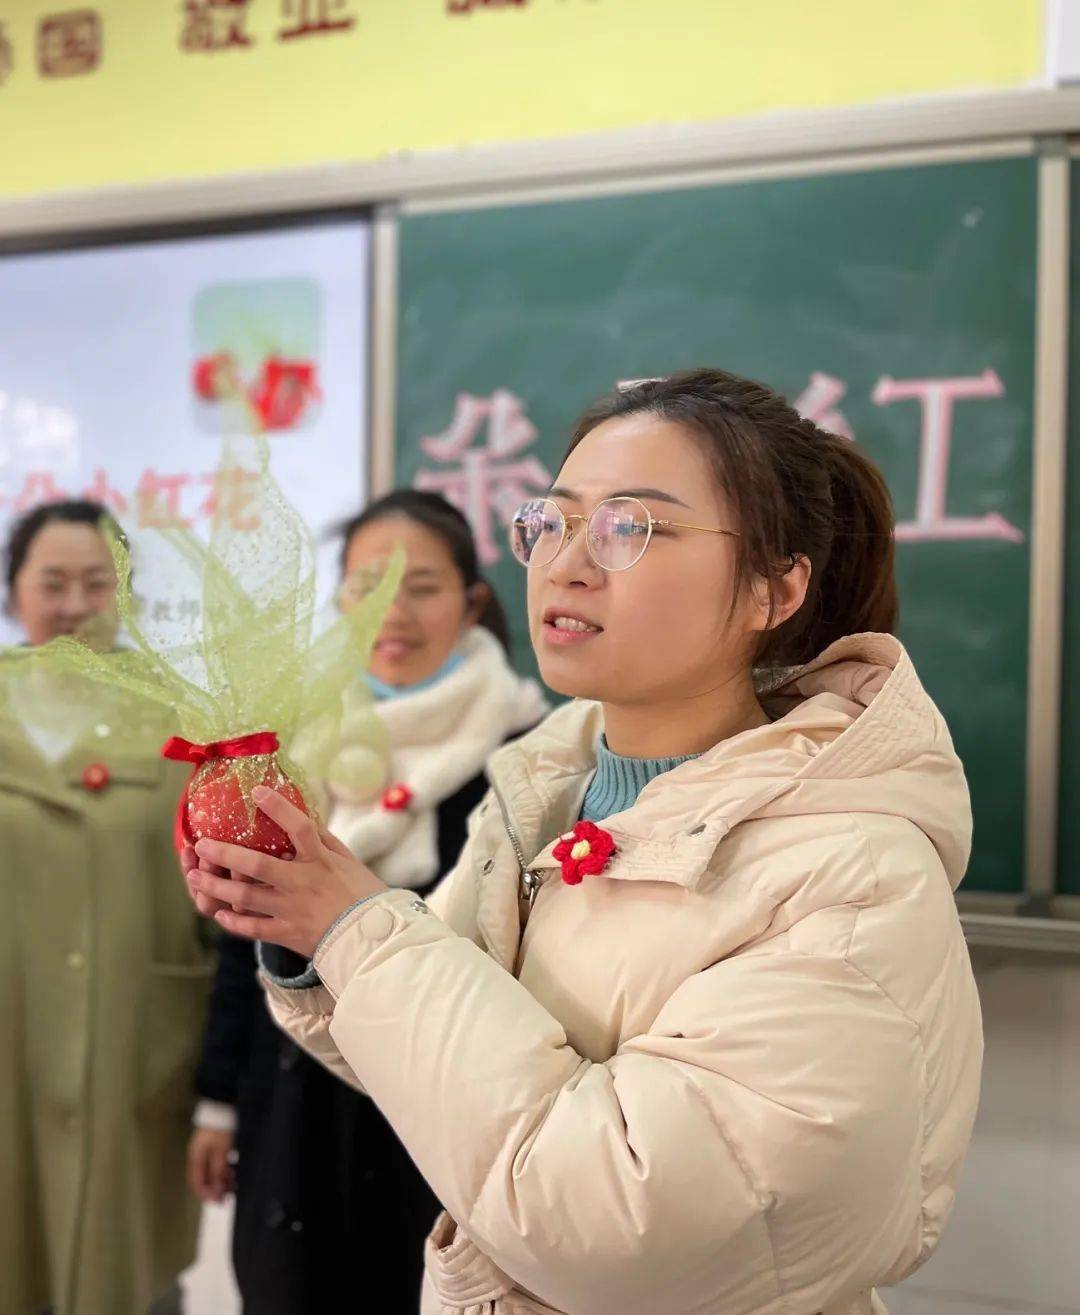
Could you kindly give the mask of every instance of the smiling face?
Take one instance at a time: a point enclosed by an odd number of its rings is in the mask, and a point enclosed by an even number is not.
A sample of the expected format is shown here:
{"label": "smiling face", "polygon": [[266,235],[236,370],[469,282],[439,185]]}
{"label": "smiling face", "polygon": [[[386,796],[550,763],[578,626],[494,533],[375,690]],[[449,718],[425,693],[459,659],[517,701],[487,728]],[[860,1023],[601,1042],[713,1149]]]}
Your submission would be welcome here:
{"label": "smiling face", "polygon": [[[642,558],[625,571],[604,571],[589,555],[581,522],[570,522],[574,535],[551,564],[528,570],[529,629],[544,681],[559,693],[625,706],[695,698],[747,672],[769,609],[752,590],[735,597],[738,538],[690,529],[657,527]],[[699,440],[681,425],[645,412],[608,419],[591,430],[567,458],[550,496],[566,515],[588,515],[601,500],[619,495],[636,495],[655,518],[726,530],[739,530]]]}
{"label": "smiling face", "polygon": [[80,633],[95,617],[110,617],[114,609],[117,581],[108,545],[96,526],[53,519],[46,522],[34,536],[12,584],[11,611],[25,632],[28,643],[34,646],[41,645],[58,636]]}
{"label": "smiling face", "polygon": [[435,674],[451,655],[467,630],[474,624],[476,609],[444,538],[404,515],[387,515],[366,524],[352,535],[345,554],[345,582],[369,572],[376,576],[400,543],[406,552],[406,568],[402,584],[386,617],[372,653],[370,671],[375,678],[395,687],[410,687]]}

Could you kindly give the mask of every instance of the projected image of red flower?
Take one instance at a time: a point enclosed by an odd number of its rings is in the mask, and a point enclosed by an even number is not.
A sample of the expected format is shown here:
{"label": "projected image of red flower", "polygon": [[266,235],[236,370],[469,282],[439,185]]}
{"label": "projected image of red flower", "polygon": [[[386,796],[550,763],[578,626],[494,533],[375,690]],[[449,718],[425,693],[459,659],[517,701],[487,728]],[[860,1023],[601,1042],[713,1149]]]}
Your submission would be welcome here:
{"label": "projected image of red flower", "polygon": [[201,357],[196,360],[193,367],[193,385],[197,396],[204,401],[219,401],[238,395],[240,386],[237,364],[231,352],[222,351],[212,355]]}
{"label": "projected image of red flower", "polygon": [[287,276],[282,278],[238,279],[209,284],[199,289],[192,306],[192,362],[190,380],[195,421],[199,427],[217,434],[289,433],[317,425],[324,398],[326,332],[320,285],[312,278]]}
{"label": "projected image of red flower", "polygon": [[249,392],[250,402],[263,430],[279,430],[292,428],[301,421],[309,405],[320,398],[315,365],[311,361],[287,360],[272,355],[263,364],[260,376]]}

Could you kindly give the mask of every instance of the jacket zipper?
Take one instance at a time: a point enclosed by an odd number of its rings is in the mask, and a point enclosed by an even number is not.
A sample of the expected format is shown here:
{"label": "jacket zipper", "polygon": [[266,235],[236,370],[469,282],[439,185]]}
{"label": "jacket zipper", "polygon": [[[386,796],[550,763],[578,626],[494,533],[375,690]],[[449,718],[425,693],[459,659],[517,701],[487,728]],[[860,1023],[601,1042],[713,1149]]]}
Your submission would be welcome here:
{"label": "jacket zipper", "polygon": [[493,788],[493,792],[498,803],[505,830],[519,864],[519,875],[520,898],[526,902],[530,911],[540,887],[545,879],[539,872],[527,868],[526,860],[516,831],[509,817],[508,811],[498,790]]}

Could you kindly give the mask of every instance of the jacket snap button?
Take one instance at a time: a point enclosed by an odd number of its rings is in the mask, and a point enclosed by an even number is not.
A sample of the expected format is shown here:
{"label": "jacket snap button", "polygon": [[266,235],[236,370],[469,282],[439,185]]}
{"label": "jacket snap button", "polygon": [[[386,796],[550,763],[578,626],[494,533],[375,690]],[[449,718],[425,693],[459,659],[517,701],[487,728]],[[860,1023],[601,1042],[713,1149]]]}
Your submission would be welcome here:
{"label": "jacket snap button", "polygon": [[366,939],[377,942],[385,940],[390,934],[394,927],[394,919],[389,910],[382,908],[375,908],[366,913],[360,921],[360,931]]}
{"label": "jacket snap button", "polygon": [[484,864],[482,870],[483,874],[489,874],[493,869],[495,860],[489,859]]}
{"label": "jacket snap button", "polygon": [[265,1222],[267,1227],[273,1229],[279,1228],[286,1221],[286,1214],[280,1202],[275,1200],[270,1202],[265,1215]]}
{"label": "jacket snap button", "polygon": [[701,824],[691,829],[687,834],[691,836],[696,836],[702,834],[706,829],[705,825]]}

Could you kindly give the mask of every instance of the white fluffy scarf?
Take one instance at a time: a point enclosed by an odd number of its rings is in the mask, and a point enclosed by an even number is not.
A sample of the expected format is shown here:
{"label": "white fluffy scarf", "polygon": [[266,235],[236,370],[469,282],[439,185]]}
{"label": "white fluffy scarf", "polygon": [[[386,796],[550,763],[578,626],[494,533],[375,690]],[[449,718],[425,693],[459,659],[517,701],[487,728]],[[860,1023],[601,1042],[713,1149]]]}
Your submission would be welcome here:
{"label": "white fluffy scarf", "polygon": [[[537,683],[514,673],[498,641],[486,630],[474,626],[461,644],[462,663],[435,685],[379,703],[376,712],[386,729],[390,745],[388,773],[378,792],[361,800],[334,789],[328,827],[389,886],[417,888],[440,876],[436,808],[482,771],[489,755],[510,736],[534,726],[549,709]],[[362,744],[370,741],[370,704],[363,703],[353,715],[347,707],[341,733],[345,754],[352,736]],[[380,802],[386,787],[404,785],[412,796],[407,811],[387,811]]]}

